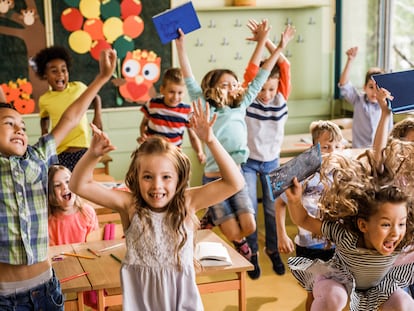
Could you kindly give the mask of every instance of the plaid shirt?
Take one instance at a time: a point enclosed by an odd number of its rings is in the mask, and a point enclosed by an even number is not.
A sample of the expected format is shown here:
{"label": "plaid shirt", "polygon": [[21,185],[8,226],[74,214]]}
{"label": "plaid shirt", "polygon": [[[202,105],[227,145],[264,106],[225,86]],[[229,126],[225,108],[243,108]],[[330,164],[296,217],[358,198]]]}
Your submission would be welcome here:
{"label": "plaid shirt", "polygon": [[17,265],[23,264],[28,265],[43,261],[47,258],[48,234],[48,196],[47,192],[48,186],[48,167],[57,162],[55,139],[50,134],[40,138],[37,144],[28,147],[24,156],[20,157],[14,156],[8,157],[0,156],[0,262]]}

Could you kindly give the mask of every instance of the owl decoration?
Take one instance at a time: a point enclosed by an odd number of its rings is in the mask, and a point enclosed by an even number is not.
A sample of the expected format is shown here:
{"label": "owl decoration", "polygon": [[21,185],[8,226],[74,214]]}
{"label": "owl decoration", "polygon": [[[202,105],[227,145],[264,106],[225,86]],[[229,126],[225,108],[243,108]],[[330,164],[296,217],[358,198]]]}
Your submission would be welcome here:
{"label": "owl decoration", "polygon": [[119,91],[121,95],[126,101],[142,103],[147,101],[156,95],[154,84],[158,81],[160,76],[161,60],[153,51],[150,51],[137,49],[133,51],[128,51],[122,63],[122,68],[121,72],[123,79],[123,83],[119,87]]}

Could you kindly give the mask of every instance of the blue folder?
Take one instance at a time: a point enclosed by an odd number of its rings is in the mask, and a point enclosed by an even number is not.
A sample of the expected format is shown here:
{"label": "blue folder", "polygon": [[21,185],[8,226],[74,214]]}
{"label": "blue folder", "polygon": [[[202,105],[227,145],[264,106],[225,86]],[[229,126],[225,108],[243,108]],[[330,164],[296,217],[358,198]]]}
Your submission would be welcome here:
{"label": "blue folder", "polygon": [[178,29],[181,28],[184,33],[186,34],[195,30],[201,28],[201,26],[198,17],[191,1],[181,5],[164,11],[152,17],[153,22],[162,43],[162,44],[166,44],[179,37]]}
{"label": "blue folder", "polygon": [[414,84],[414,70],[406,70],[408,71],[394,72],[390,73],[373,75],[372,77],[379,87],[384,88],[391,92],[391,94],[394,98],[388,101],[389,107],[391,111],[395,114],[401,113],[405,113],[414,110],[414,98],[413,94]]}

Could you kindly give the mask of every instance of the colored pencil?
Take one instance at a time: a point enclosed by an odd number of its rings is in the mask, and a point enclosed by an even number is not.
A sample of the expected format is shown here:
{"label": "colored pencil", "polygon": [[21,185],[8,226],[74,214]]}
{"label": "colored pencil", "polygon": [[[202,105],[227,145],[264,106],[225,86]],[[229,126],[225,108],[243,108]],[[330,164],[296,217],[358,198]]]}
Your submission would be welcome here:
{"label": "colored pencil", "polygon": [[124,245],[124,243],[119,243],[114,245],[98,250],[100,252],[106,251],[114,248],[119,247]]}
{"label": "colored pencil", "polygon": [[98,257],[100,257],[100,254],[99,254],[93,250],[89,248],[87,248],[88,251]]}
{"label": "colored pencil", "polygon": [[83,255],[73,253],[69,253],[63,252],[60,254],[67,256],[77,257],[81,258],[90,259],[95,259],[95,257]]}
{"label": "colored pencil", "polygon": [[111,253],[110,256],[120,263],[122,263],[122,260],[115,255]]}
{"label": "colored pencil", "polygon": [[90,272],[84,272],[79,274],[78,274],[67,277],[59,280],[61,284],[62,283],[76,278],[81,277],[88,274]]}

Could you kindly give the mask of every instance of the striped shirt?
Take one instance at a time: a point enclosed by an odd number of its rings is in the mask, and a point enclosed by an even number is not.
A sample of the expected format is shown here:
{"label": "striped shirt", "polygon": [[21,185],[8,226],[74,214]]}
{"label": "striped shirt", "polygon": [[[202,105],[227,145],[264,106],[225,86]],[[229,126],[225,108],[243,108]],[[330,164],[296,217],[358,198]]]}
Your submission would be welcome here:
{"label": "striped shirt", "polygon": [[165,105],[163,96],[152,99],[143,106],[142,106],[141,110],[149,120],[147,128],[147,135],[157,135],[162,136],[172,143],[177,146],[181,146],[183,141],[184,130],[189,127],[189,120],[192,110],[191,106],[183,103],[178,104],[176,107],[172,107]]}
{"label": "striped shirt", "polygon": [[47,193],[48,167],[52,164],[57,163],[56,148],[55,141],[52,135],[41,136],[37,144],[28,147],[23,157],[13,156],[7,157],[0,155],[0,262],[16,265],[29,265],[46,260],[47,256],[48,236],[48,197]]}

